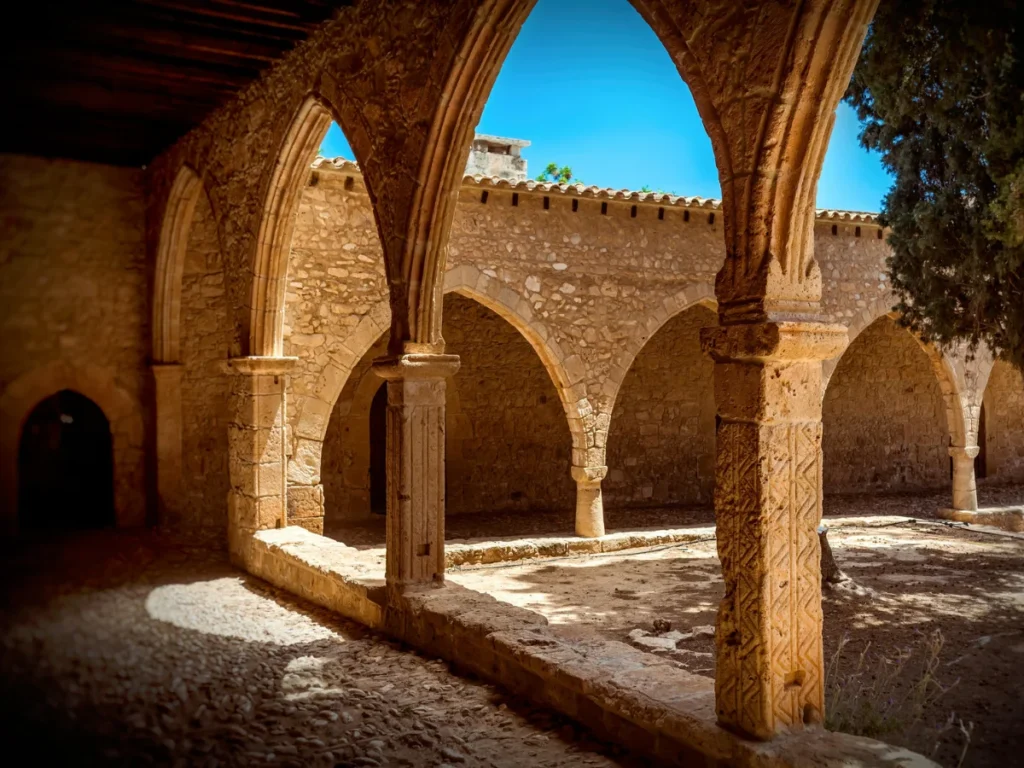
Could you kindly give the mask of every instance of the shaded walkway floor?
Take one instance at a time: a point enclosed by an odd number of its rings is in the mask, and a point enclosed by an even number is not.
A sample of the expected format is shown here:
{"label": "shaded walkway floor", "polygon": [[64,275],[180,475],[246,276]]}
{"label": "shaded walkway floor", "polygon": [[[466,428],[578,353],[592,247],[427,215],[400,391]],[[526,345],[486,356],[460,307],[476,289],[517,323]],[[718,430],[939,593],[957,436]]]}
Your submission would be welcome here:
{"label": "shaded walkway floor", "polygon": [[[448,516],[445,521],[446,541],[505,537],[531,537],[541,535],[574,535],[574,510],[533,510],[526,511],[483,512]],[[937,508],[950,505],[950,492],[943,491],[908,494],[886,494],[825,496],[824,511],[825,516],[902,515],[934,519]],[[710,524],[715,521],[712,507],[646,507],[626,509],[606,509],[606,528],[608,533],[648,528],[661,529],[675,528],[692,524]],[[333,520],[329,512],[325,525],[325,535],[353,546],[385,546],[385,519],[382,514],[357,522]],[[1024,485],[982,486],[978,489],[981,506],[995,506],[1024,503]]]}
{"label": "shaded walkway floor", "polygon": [[56,541],[21,552],[7,543],[1,566],[3,624],[0,630],[0,708],[10,753],[46,756],[49,762],[73,764],[498,766],[598,766],[637,765],[628,755],[592,742],[587,734],[558,716],[503,697],[496,689],[455,676],[443,665],[402,649],[356,625],[306,605],[230,567],[219,552],[187,547],[155,536],[107,533]]}

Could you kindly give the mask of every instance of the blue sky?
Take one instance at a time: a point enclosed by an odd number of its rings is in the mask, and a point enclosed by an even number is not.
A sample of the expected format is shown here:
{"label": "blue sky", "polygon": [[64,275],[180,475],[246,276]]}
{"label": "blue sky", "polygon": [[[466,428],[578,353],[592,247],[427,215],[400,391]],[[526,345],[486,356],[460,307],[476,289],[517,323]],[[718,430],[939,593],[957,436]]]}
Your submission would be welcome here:
{"label": "blue sky", "polygon": [[[530,140],[533,144],[524,150],[533,177],[550,162],[570,166],[581,181],[604,187],[638,189],[644,186],[677,194],[721,197],[711,146],[689,91],[657,37],[626,0],[539,0],[507,57],[487,103],[478,128],[478,132]],[[891,182],[877,156],[862,149],[857,140],[859,125],[854,111],[843,103],[840,107],[818,189],[818,207],[876,211]],[[340,129],[333,124],[321,150],[326,155],[354,158]]]}

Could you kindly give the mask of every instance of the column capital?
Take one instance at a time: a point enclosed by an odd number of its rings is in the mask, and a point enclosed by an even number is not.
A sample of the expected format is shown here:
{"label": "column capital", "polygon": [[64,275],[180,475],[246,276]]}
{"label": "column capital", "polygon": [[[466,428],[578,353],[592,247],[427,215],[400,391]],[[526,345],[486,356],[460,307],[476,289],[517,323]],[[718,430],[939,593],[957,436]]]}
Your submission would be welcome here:
{"label": "column capital", "polygon": [[574,480],[579,484],[587,483],[594,484],[599,484],[606,477],[608,466],[571,466],[571,474]]}
{"label": "column capital", "polygon": [[372,368],[377,375],[386,380],[444,380],[454,375],[460,367],[460,359],[458,355],[444,354],[410,353],[412,354],[391,355],[375,359],[372,363]]}
{"label": "column capital", "polygon": [[298,357],[256,356],[228,358],[224,363],[224,370],[230,374],[257,375],[284,375],[290,373],[296,366],[298,362]]}
{"label": "column capital", "polygon": [[974,460],[979,455],[980,451],[980,446],[975,445],[971,446],[948,446],[948,454],[955,459],[957,458]]}
{"label": "column capital", "polygon": [[829,360],[841,354],[848,342],[846,327],[842,325],[805,321],[779,320],[768,320],[761,322],[756,322],[710,327],[701,330],[701,345],[704,352],[708,354],[717,362],[803,362]]}

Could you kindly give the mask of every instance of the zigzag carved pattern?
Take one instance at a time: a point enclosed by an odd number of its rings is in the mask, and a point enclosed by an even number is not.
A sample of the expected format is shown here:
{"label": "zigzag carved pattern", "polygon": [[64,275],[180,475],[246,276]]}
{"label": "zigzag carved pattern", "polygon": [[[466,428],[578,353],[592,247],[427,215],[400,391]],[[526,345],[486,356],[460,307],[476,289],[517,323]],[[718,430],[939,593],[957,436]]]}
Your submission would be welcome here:
{"label": "zigzag carved pattern", "polygon": [[719,468],[716,506],[718,517],[718,545],[727,591],[719,612],[717,696],[719,719],[755,735],[769,736],[780,726],[801,724],[807,705],[820,714],[823,700],[820,586],[820,556],[816,528],[820,515],[821,481],[820,424],[812,422],[774,426],[727,422],[719,431]]}

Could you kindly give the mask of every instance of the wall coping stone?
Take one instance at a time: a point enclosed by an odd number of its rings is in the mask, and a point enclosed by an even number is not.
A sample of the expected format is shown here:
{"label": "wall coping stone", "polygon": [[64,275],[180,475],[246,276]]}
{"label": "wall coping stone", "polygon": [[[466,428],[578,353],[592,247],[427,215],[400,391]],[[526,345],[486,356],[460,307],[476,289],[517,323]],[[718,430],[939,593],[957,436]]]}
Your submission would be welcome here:
{"label": "wall coping stone", "polygon": [[684,671],[668,661],[621,643],[550,627],[543,616],[457,585],[410,588],[387,603],[380,558],[295,527],[256,532],[247,566],[253,574],[297,595],[394,636],[419,649],[561,711],[612,740],[675,765],[716,762],[729,765],[769,768],[788,766],[936,766],[932,761],[909,751],[869,739],[829,732],[817,727],[781,734],[770,742],[750,741],[722,728],[716,723],[713,680]]}

